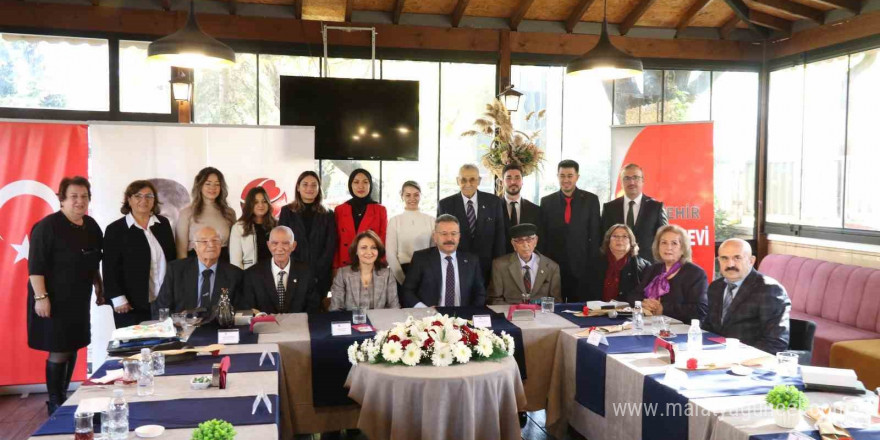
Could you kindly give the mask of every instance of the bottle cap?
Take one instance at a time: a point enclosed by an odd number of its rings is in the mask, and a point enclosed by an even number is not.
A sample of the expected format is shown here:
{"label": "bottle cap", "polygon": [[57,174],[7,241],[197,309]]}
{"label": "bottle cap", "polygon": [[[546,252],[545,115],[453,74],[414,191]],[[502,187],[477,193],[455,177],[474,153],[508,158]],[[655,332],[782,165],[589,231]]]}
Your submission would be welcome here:
{"label": "bottle cap", "polygon": [[640,301],[635,301],[635,307],[642,307],[642,302]]}
{"label": "bottle cap", "polygon": [[140,353],[141,355],[141,359],[143,360],[147,359],[151,356],[151,352],[149,348],[142,348]]}
{"label": "bottle cap", "polygon": [[699,327],[700,323],[699,319],[692,319],[691,321],[691,325],[694,326],[694,325]]}

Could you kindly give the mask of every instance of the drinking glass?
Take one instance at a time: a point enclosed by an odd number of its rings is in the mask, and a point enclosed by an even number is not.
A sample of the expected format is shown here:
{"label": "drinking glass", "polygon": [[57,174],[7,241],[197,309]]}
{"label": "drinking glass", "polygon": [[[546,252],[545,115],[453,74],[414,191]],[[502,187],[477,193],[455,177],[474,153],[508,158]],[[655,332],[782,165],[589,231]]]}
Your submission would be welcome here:
{"label": "drinking glass", "polygon": [[165,357],[164,353],[160,352],[152,352],[152,369],[154,375],[165,375]]}
{"label": "drinking glass", "polygon": [[354,325],[362,324],[366,324],[366,309],[362,307],[357,307],[353,309],[352,320]]}
{"label": "drinking glass", "polygon": [[122,360],[123,368],[123,381],[128,382],[138,381],[137,380],[139,376],[139,361],[135,360]]}
{"label": "drinking glass", "polygon": [[555,305],[555,299],[552,297],[541,297],[541,313],[553,313]]}
{"label": "drinking glass", "polygon": [[158,311],[158,320],[164,322],[169,316],[170,309],[168,308],[159,308]]}
{"label": "drinking glass", "polygon": [[797,375],[798,367],[798,354],[790,351],[785,351],[777,353],[777,359],[778,363],[777,368],[777,373],[783,376],[793,376]]}
{"label": "drinking glass", "polygon": [[81,413],[76,413],[74,417],[75,419],[75,433],[74,440],[94,440],[93,421],[93,413],[89,412],[83,412]]}
{"label": "drinking glass", "polygon": [[861,396],[851,396],[843,399],[844,405],[844,425],[849,428],[865,428],[869,427],[871,420],[871,413],[872,407],[869,401]]}

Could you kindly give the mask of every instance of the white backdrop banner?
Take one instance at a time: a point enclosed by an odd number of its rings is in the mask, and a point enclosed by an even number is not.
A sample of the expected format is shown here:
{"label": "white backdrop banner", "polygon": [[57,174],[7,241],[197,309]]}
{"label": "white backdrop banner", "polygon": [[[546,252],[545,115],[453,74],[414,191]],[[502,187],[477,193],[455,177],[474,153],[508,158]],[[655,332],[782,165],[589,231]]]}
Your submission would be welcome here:
{"label": "white backdrop banner", "polygon": [[[190,202],[190,192],[194,177],[202,167],[212,166],[224,173],[229,189],[228,203],[240,215],[244,194],[254,186],[263,186],[268,192],[277,216],[281,207],[293,200],[296,179],[303,170],[316,170],[314,155],[314,127],[256,127],[204,125],[105,123],[91,122],[89,126],[89,176],[92,188],[91,214],[102,228],[121,217],[120,209],[125,189],[132,181],[142,179],[151,180],[157,187],[162,205],[162,213],[175,225],[179,210]],[[111,307],[97,307],[92,305],[92,343],[90,347],[90,361],[97,366],[105,360],[108,340],[114,327]]]}

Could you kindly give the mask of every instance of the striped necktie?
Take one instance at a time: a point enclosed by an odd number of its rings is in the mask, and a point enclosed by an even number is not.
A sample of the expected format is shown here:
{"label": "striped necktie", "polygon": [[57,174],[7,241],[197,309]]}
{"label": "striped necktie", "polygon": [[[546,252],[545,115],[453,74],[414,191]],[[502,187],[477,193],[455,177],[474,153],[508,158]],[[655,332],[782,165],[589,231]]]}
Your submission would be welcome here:
{"label": "striped necktie", "polygon": [[455,274],[451,255],[444,258],[447,261],[445,285],[444,306],[449,307],[455,306]]}
{"label": "striped necktie", "polygon": [[728,283],[725,292],[723,300],[722,309],[722,322],[725,320],[729,307],[734,297],[733,291],[737,288],[736,284],[732,283]]}
{"label": "striped necktie", "polygon": [[471,235],[475,235],[476,225],[476,216],[472,200],[468,200],[467,205],[466,214],[469,227]]}

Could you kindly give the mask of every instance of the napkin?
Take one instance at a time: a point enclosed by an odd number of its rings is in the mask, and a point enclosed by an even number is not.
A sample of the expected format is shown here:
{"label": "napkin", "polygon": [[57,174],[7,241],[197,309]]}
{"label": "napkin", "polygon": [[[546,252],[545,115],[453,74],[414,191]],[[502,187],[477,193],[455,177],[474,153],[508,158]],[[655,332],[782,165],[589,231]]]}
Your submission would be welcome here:
{"label": "napkin", "polygon": [[[259,323],[275,323],[278,327],[280,325],[274,316],[266,315],[261,316],[256,316],[250,320],[250,332],[254,332],[255,325]],[[272,332],[270,330],[266,332]],[[259,326],[262,327],[264,326]]]}
{"label": "napkin", "polygon": [[220,382],[219,389],[226,389],[226,384],[227,374],[230,367],[231,361],[229,356],[224,356],[220,363]]}
{"label": "napkin", "polygon": [[[219,352],[226,347],[222,344],[211,344],[213,345],[203,346],[185,349],[165,350],[159,351],[167,357],[190,352],[203,353],[209,352],[215,356],[219,355]],[[140,353],[124,358],[127,360],[140,360]]]}
{"label": "napkin", "polygon": [[513,314],[515,310],[528,310],[539,311],[542,307],[538,304],[512,304],[509,308],[507,316],[507,319],[511,321],[513,320]]}
{"label": "napkin", "polygon": [[835,440],[850,439],[852,438],[850,434],[846,429],[836,426],[829,417],[822,417],[817,423],[817,427],[820,433],[822,440]]}
{"label": "napkin", "polygon": [[618,325],[608,325],[604,326],[592,327],[585,329],[575,334],[576,337],[587,337],[593,329],[604,333],[609,334],[615,333],[631,329],[633,324],[630,322],[626,322]]}
{"label": "napkin", "polygon": [[105,385],[113,382],[117,380],[121,380],[123,376],[123,369],[117,369],[115,370],[107,370],[106,375],[101,378],[91,378],[81,384],[84,386],[97,385]]}

